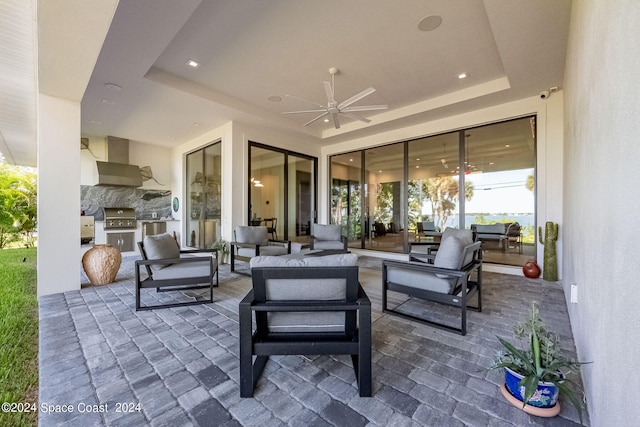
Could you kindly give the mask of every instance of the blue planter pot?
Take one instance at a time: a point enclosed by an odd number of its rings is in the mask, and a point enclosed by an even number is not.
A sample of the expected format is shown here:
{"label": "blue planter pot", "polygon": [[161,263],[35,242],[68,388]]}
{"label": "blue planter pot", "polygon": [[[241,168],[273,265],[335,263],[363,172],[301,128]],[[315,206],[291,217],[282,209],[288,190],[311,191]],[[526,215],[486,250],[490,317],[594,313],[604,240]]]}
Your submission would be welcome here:
{"label": "blue planter pot", "polygon": [[[536,393],[534,395],[527,403],[528,405],[540,408],[549,408],[555,406],[558,400],[559,390],[557,386],[549,382],[539,382]],[[512,396],[522,402],[524,393],[524,386],[519,386],[520,382],[524,377],[508,368],[505,368],[505,387]]]}

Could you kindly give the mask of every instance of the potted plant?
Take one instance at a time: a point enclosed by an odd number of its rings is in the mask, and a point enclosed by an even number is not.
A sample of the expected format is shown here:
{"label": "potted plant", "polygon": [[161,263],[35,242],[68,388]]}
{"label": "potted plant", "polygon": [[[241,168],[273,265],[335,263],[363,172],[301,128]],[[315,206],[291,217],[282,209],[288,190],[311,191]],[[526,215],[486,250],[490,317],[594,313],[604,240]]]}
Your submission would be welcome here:
{"label": "potted plant", "polygon": [[522,348],[518,348],[514,345],[499,337],[499,341],[506,350],[497,353],[494,363],[490,369],[497,369],[504,368],[505,374],[505,383],[502,387],[502,393],[508,401],[521,407],[527,413],[539,416],[556,416],[559,412],[558,396],[565,398],[576,407],[581,423],[583,406],[581,393],[574,382],[567,378],[561,369],[578,369],[583,362],[568,360],[559,355],[559,339],[557,335],[549,331],[539,316],[539,311],[534,301],[527,319],[523,322],[514,325],[514,334],[523,344]]}
{"label": "potted plant", "polygon": [[230,252],[228,242],[222,239],[218,239],[212,244],[212,249],[216,250],[217,254],[216,256],[220,264],[226,263],[227,257]]}

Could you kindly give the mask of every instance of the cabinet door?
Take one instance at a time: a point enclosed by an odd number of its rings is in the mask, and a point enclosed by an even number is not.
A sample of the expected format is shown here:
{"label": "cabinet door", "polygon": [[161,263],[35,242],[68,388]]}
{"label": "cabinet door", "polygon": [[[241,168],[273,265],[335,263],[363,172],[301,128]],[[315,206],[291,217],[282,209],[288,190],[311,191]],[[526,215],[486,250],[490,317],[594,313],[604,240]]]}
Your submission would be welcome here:
{"label": "cabinet door", "polygon": [[129,252],[134,251],[135,232],[121,232],[119,233],[108,233],[106,237],[106,243],[116,248],[122,252]]}

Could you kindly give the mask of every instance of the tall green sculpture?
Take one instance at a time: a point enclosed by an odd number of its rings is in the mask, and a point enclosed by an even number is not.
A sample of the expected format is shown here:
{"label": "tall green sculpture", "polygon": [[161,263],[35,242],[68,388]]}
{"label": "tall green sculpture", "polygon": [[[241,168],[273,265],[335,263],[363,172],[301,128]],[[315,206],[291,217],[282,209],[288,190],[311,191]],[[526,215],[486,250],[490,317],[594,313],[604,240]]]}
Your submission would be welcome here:
{"label": "tall green sculpture", "polygon": [[549,281],[558,281],[558,271],[556,249],[556,243],[558,236],[558,224],[551,222],[546,222],[545,233],[545,237],[543,241],[542,227],[539,227],[539,242],[544,245],[543,279]]}

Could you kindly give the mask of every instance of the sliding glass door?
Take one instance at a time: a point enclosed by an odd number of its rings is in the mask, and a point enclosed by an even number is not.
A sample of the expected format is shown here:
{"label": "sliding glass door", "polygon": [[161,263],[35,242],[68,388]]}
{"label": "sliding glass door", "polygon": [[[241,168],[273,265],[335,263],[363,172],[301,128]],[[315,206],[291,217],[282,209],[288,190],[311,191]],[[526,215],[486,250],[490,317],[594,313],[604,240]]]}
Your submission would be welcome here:
{"label": "sliding glass door", "polygon": [[250,175],[248,179],[250,205],[248,223],[252,225],[264,225],[269,228],[269,238],[280,239],[286,239],[295,242],[305,243],[309,242],[310,228],[316,216],[317,159],[299,154],[251,142],[249,148]]}
{"label": "sliding glass door", "polygon": [[[483,240],[484,259],[489,262],[521,266],[529,259],[535,259],[535,168],[536,124],[535,117],[525,117],[504,122],[437,135],[331,156],[330,184],[331,192],[330,214],[331,222],[342,224],[344,234],[349,236],[351,247],[396,252],[407,252],[410,243],[442,231],[447,227],[460,228],[489,225],[491,230],[501,230],[497,236],[480,236]],[[433,228],[432,234],[425,233],[427,228]]]}

